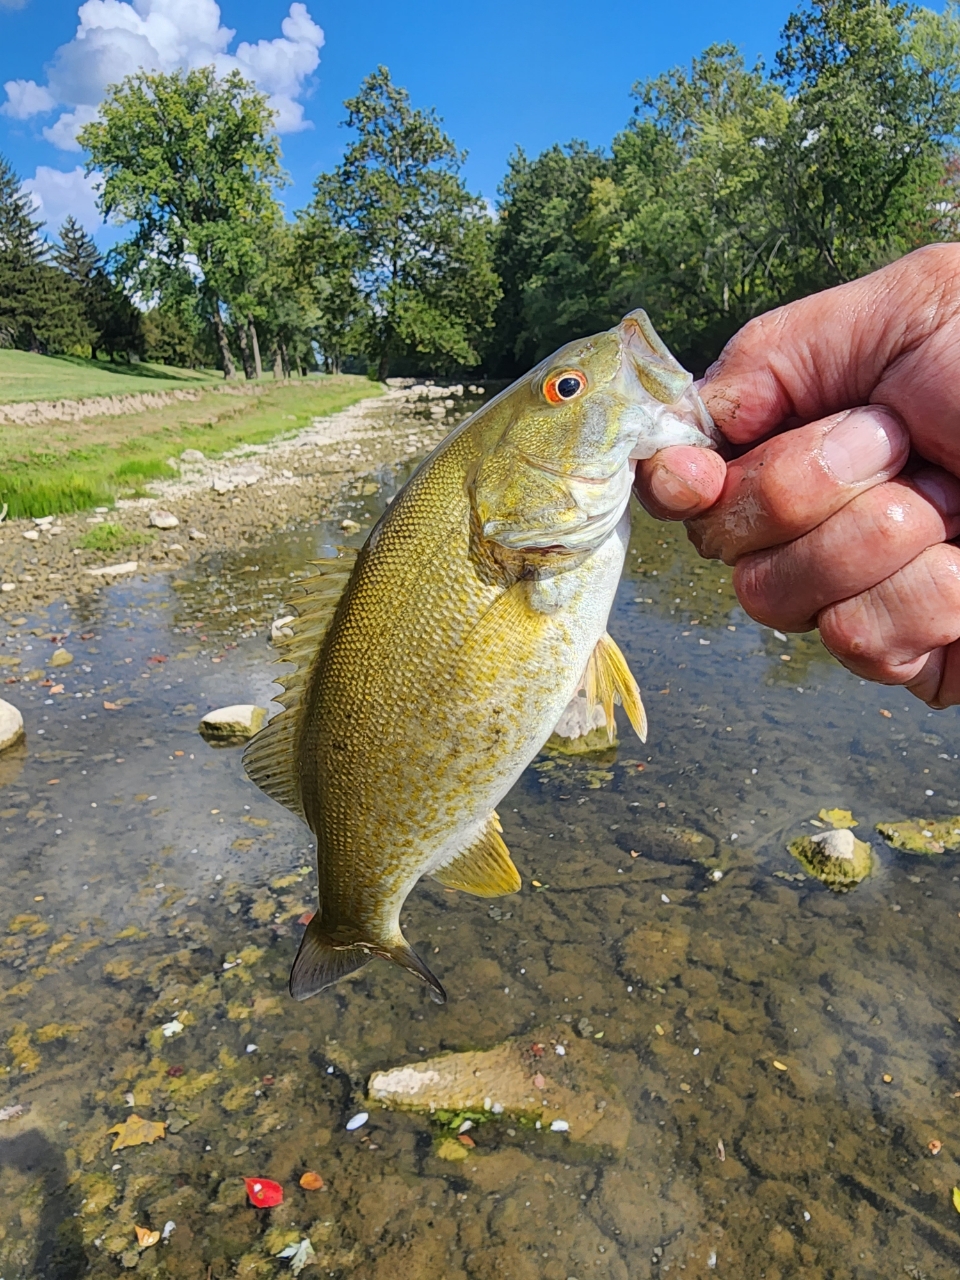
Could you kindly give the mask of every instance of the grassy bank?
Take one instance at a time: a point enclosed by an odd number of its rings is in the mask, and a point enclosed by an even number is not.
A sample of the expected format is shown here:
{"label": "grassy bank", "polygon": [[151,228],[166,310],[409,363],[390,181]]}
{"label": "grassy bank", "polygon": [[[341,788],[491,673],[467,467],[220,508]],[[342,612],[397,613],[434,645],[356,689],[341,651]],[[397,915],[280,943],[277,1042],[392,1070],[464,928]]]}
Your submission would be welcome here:
{"label": "grassy bank", "polygon": [[136,496],[148,480],[173,477],[177,472],[168,463],[186,449],[196,449],[213,458],[239,445],[263,443],[307,426],[314,417],[328,415],[381,390],[364,377],[346,375],[275,384],[224,389],[222,379],[217,390],[202,388],[198,400],[174,403],[161,409],[114,417],[93,418],[83,423],[47,423],[41,426],[0,426],[0,505],[8,503],[10,517],[61,514],[109,504],[118,496]]}
{"label": "grassy bank", "polygon": [[73,357],[50,357],[17,350],[0,349],[0,404],[30,401],[73,400],[101,396],[110,396],[188,388],[214,383],[223,383],[222,374],[215,370],[191,370],[143,363],[126,365]]}

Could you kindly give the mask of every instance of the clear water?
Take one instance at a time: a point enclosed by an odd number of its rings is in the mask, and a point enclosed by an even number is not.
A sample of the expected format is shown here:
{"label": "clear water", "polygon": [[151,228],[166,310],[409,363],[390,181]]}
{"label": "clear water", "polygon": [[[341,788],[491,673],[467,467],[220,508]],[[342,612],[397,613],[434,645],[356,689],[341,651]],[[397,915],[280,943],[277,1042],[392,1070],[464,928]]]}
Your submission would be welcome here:
{"label": "clear water", "polygon": [[[282,1276],[284,1239],[309,1237],[318,1258],[309,1275],[376,1280],[585,1280],[589,1277],[955,1277],[960,1269],[960,1216],[950,1202],[960,1160],[960,859],[893,853],[873,833],[876,821],[960,812],[956,713],[931,714],[901,691],[872,688],[839,670],[811,637],[781,641],[738,611],[724,567],[700,563],[679,532],[637,514],[631,559],[610,625],[645,690],[651,740],[579,760],[541,756],[501,806],[506,839],[526,881],[522,893],[494,905],[423,884],[408,901],[406,930],[451,994],[441,1009],[394,968],[376,963],[332,993],[298,1006],[286,997],[286,978],[316,885],[307,830],[244,780],[238,750],[206,746],[195,726],[209,707],[270,698],[273,657],[265,634],[295,574],[339,534],[339,515],[352,514],[367,527],[405,475],[398,468],[345,492],[337,520],[278,536],[244,553],[212,554],[178,578],[119,583],[76,614],[58,606],[7,631],[0,655],[44,668],[59,635],[76,660],[55,674],[64,693],[23,681],[5,689],[28,721],[27,746],[0,758],[0,1106],[29,1108],[0,1125],[0,1275],[7,1280],[136,1274],[179,1277]],[[578,1145],[563,1135],[486,1123],[465,1163],[438,1159],[439,1127],[422,1117],[377,1110],[363,1129],[347,1132],[371,1071],[455,1049],[492,1047],[511,1035],[532,1041],[586,1036],[626,1119],[617,1149]],[[851,808],[879,852],[876,875],[843,897],[805,877],[784,847],[823,807]],[[164,1140],[111,1153],[108,1131],[132,1113],[170,1124]],[[242,1176],[277,1179],[287,1198],[270,1212],[248,1206]],[[133,1227],[173,1223],[168,1241],[137,1251]],[[323,1191],[298,1188],[304,1169],[322,1175]]]}

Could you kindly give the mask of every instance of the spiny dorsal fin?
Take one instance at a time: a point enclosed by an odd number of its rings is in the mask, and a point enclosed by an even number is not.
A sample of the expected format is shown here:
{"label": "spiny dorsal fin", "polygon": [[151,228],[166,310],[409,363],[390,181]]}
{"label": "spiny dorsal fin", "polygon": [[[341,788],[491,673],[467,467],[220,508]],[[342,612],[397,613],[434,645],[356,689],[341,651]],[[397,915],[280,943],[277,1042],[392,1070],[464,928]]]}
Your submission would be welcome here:
{"label": "spiny dorsal fin", "polygon": [[493,813],[478,838],[465,850],[460,853],[449,863],[433,872],[434,878],[447,887],[459,889],[480,897],[495,897],[517,892],[521,887],[521,878],[500,835],[502,829],[497,814]]}
{"label": "spiny dorsal fin", "polygon": [[647,719],[638,684],[630,671],[622,652],[609,635],[605,633],[598,642],[588,661],[583,683],[588,703],[591,708],[598,703],[603,706],[609,738],[612,742],[615,735],[614,712],[614,702],[618,701],[623,705],[631,724],[641,741],[646,741],[647,731]]}
{"label": "spiny dorsal fin", "polygon": [[298,615],[292,625],[293,635],[282,644],[280,662],[294,664],[294,670],[277,678],[284,691],[276,700],[284,707],[250,742],[243,756],[244,768],[249,778],[269,796],[304,819],[299,774],[300,742],[303,725],[302,705],[304,692],[324,637],[353,569],[358,551],[346,549],[341,557],[312,562],[319,572],[297,584],[298,592],[290,606]]}

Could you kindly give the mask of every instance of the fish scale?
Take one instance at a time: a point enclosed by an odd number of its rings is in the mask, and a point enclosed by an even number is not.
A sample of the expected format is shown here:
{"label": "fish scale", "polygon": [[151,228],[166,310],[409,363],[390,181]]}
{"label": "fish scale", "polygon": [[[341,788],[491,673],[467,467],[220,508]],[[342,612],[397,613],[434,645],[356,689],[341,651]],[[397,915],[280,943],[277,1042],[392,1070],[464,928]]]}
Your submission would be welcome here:
{"label": "fish scale", "polygon": [[296,664],[281,701],[286,709],[255,737],[244,758],[252,780],[303,817],[317,838],[319,910],[307,928],[291,976],[291,993],[304,999],[379,955],[422,978],[438,1001],[446,998],[442,987],[402,936],[398,918],[409,892],[423,875],[485,897],[521,888],[495,810],[582,687],[610,716],[617,696],[641,735],[646,725],[639,690],[605,628],[628,544],[631,457],[648,456],[667,443],[712,444],[711,425],[690,382],[640,311],[606,333],[567,345],[460,425],[418,468],[374,529],[353,563],[330,561],[306,584],[286,656]]}

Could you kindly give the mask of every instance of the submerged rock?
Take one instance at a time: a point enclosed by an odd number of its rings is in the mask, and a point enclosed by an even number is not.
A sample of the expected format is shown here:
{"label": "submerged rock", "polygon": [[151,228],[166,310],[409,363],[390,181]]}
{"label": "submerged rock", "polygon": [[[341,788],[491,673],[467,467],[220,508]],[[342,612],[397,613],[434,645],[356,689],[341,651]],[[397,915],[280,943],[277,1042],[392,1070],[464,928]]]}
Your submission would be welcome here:
{"label": "submerged rock", "polygon": [[873,867],[873,853],[869,844],[857,839],[849,828],[843,828],[826,831],[812,837],[802,836],[790,843],[788,847],[790,852],[808,872],[834,891],[841,892],[851,889],[869,875]]}
{"label": "submerged rock", "polygon": [[374,1073],[368,1083],[368,1101],[392,1108],[422,1112],[459,1123],[463,1112],[517,1119],[549,1129],[559,1120],[570,1126],[564,1130],[575,1141],[624,1150],[628,1141],[631,1116],[616,1086],[606,1073],[603,1047],[585,1040],[562,1045],[563,1056],[546,1040],[542,1043],[508,1041],[490,1050],[452,1053]]}
{"label": "submerged rock", "polygon": [[72,664],[73,660],[73,655],[67,650],[63,648],[57,648],[49,659],[49,665],[53,667],[59,667]]}
{"label": "submerged rock", "polygon": [[266,709],[252,704],[237,704],[209,712],[201,720],[198,727],[201,734],[205,739],[215,741],[244,741],[254,736],[264,724],[268,713]]}
{"label": "submerged rock", "polygon": [[0,700],[0,751],[4,751],[18,743],[24,737],[24,722],[19,709],[4,700]]}
{"label": "submerged rock", "polygon": [[945,819],[919,819],[893,823],[879,823],[875,828],[887,844],[901,851],[929,856],[960,848],[960,815]]}
{"label": "submerged rock", "polygon": [[607,751],[617,745],[616,726],[613,727],[613,737],[608,732],[604,707],[598,703],[591,707],[582,692],[576,695],[567,706],[545,746],[545,750],[567,755],[579,755]]}

